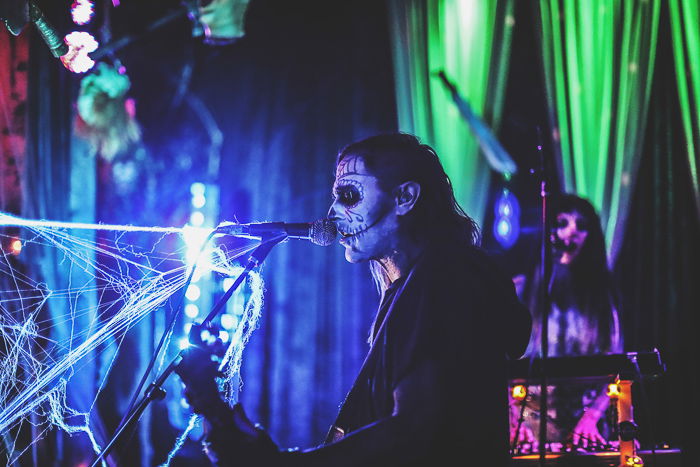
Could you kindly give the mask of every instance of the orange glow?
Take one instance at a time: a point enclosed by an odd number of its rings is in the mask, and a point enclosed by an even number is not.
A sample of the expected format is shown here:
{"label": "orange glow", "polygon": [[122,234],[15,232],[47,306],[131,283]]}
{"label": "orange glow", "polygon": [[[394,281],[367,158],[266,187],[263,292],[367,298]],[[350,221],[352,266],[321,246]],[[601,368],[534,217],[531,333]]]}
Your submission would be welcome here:
{"label": "orange glow", "polygon": [[512,388],[512,395],[513,399],[520,401],[524,400],[526,398],[527,394],[527,390],[525,386],[523,385],[517,385]]}
{"label": "orange glow", "polygon": [[607,391],[607,395],[611,398],[616,398],[620,396],[620,388],[617,382],[616,383],[612,383],[608,385]]}
{"label": "orange glow", "polygon": [[11,241],[10,247],[12,255],[19,255],[22,249],[22,241],[16,238]]}

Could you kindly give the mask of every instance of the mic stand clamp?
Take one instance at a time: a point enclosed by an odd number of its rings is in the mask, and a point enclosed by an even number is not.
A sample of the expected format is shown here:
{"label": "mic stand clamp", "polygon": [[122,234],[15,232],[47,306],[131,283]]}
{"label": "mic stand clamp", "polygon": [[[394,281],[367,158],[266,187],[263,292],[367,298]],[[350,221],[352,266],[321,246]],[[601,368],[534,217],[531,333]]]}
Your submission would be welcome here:
{"label": "mic stand clamp", "polygon": [[[165,399],[166,391],[162,387],[167,379],[182,361],[184,351],[182,349],[166,368],[146,389],[143,396],[130,414],[126,417],[109,442],[90,466],[95,467],[111,452],[119,438],[138,421],[150,402]],[[272,237],[263,237],[260,244],[250,255],[244,270],[221,298],[214,308],[201,324],[192,327],[192,329],[203,329],[209,327],[213,319],[238,287],[245,279],[253,268],[261,264],[274,246],[286,239],[287,235],[279,235]],[[201,342],[201,338],[197,337],[197,342]]]}

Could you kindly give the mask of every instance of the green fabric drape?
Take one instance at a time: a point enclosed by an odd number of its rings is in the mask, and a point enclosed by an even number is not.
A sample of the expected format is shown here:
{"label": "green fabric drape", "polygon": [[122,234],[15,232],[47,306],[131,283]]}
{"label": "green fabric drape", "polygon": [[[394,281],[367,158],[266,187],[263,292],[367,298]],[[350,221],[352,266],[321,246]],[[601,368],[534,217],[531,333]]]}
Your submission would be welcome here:
{"label": "green fabric drape", "polygon": [[700,186],[698,170],[700,143],[700,6],[697,0],[669,0],[669,9],[671,26],[672,42],[683,129],[686,141],[689,170],[697,209],[700,213]]}
{"label": "green fabric drape", "polygon": [[566,191],[588,198],[601,214],[611,261],[615,258],[622,240],[627,213],[642,143],[654,66],[660,6],[659,0],[592,0],[583,2],[574,0],[541,0],[540,5],[542,28],[542,49],[547,98],[553,125],[553,139],[563,187]]}
{"label": "green fabric drape", "polygon": [[434,73],[443,70],[475,112],[493,128],[497,128],[501,113],[507,75],[512,28],[514,24],[513,0],[390,0],[390,5],[398,120],[401,131],[415,134],[436,149],[452,181],[457,199],[467,212],[481,224],[484,215],[490,179],[490,170],[468,125],[460,115],[449,94]]}
{"label": "green fabric drape", "polygon": [[696,387],[700,380],[700,342],[698,338],[697,305],[700,301],[700,290],[697,286],[697,279],[700,275],[700,223],[692,193],[693,189],[687,168],[682,117],[678,111],[671,41],[670,24],[664,24],[664,6],[660,26],[658,64],[650,104],[650,112],[646,140],[630,210],[627,232],[616,265],[616,278],[620,287],[623,332],[627,351],[658,348],[668,372],[654,383],[646,382],[647,396],[636,396],[635,413],[639,415],[640,442],[648,447],[652,441],[665,442],[682,449],[683,461],[678,465],[693,465],[697,463],[692,448],[697,445],[695,422],[700,414],[700,404],[696,398],[679,397],[679,388]]}

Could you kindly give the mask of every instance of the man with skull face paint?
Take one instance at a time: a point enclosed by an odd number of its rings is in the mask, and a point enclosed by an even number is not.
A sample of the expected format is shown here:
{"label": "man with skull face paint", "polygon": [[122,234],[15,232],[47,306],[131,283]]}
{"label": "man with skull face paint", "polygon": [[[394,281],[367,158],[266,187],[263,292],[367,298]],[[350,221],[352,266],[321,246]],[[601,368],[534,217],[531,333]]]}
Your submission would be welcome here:
{"label": "man with skull face paint", "polygon": [[[346,259],[351,263],[369,262],[381,299],[370,333],[370,350],[325,442],[316,448],[267,456],[261,465],[298,466],[397,466],[468,465],[470,460],[488,453],[493,466],[508,464],[507,393],[506,358],[521,356],[530,337],[530,315],[517,297],[512,283],[476,245],[478,237],[476,225],[458,206],[449,180],[434,150],[409,134],[390,134],[371,137],[345,147],[338,155],[332,202],[328,215],[337,225]],[[231,453],[227,456],[233,465],[237,454]]]}
{"label": "man with skull face paint", "polygon": [[303,453],[310,465],[461,465],[477,452],[489,452],[493,466],[507,464],[507,436],[505,409],[505,367],[507,356],[518,357],[523,351],[530,332],[529,314],[518,302],[511,282],[499,272],[489,258],[476,246],[478,235],[476,226],[457,204],[448,178],[434,150],[409,134],[378,135],[345,147],[338,156],[332,203],[327,216],[336,222],[348,262],[368,262],[382,299],[370,333],[370,350],[358,376],[345,401],[323,447]]}

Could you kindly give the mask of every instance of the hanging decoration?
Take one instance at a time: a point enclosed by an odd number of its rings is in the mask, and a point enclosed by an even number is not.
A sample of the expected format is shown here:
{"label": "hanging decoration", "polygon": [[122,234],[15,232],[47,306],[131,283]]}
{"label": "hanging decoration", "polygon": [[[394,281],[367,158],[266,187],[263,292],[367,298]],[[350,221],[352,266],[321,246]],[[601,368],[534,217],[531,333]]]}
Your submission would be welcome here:
{"label": "hanging decoration", "polygon": [[244,24],[245,14],[248,8],[249,0],[213,0],[199,9],[199,20],[204,27],[205,39],[207,43],[214,44],[220,44],[231,43],[245,35]]}
{"label": "hanging decoration", "polygon": [[77,134],[90,142],[95,150],[106,160],[110,161],[118,154],[141,139],[141,130],[135,118],[133,102],[127,100],[127,93],[130,89],[131,83],[127,75],[114,67],[101,61],[93,73],[86,76],[81,82],[80,91],[77,103],[78,114],[76,119],[75,130]]}

